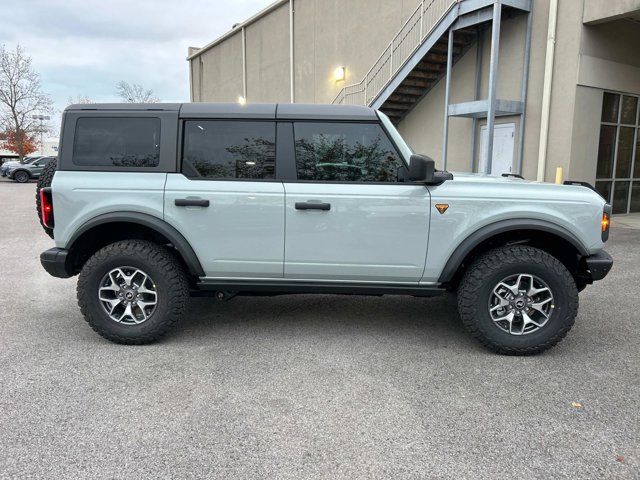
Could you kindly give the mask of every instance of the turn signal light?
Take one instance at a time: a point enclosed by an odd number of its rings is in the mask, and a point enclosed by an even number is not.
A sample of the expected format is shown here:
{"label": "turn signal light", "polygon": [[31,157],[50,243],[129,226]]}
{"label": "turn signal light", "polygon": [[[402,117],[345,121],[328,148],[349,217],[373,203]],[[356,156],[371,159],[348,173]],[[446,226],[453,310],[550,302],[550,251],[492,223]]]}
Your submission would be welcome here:
{"label": "turn signal light", "polygon": [[604,233],[608,231],[610,226],[610,220],[609,216],[606,212],[604,213],[603,214],[601,224],[602,229],[602,233]]}
{"label": "turn signal light", "polygon": [[603,210],[603,213],[601,221],[601,238],[604,243],[608,240],[610,231],[610,225],[611,221],[610,218],[612,210],[610,205],[606,204]]}
{"label": "turn signal light", "polygon": [[54,228],[54,216],[52,198],[51,188],[41,188],[39,192],[40,200],[40,206],[42,222],[45,227],[52,229]]}

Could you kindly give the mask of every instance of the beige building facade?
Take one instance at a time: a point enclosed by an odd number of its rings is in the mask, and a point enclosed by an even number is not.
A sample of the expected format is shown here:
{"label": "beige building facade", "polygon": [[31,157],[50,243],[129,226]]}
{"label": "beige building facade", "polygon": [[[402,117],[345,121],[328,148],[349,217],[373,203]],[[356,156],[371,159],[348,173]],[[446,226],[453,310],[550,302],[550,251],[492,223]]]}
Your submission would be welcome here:
{"label": "beige building facade", "polygon": [[554,181],[559,173],[565,179],[590,182],[613,203],[615,213],[640,212],[640,0],[279,0],[206,46],[188,50],[192,102],[358,103],[379,108],[390,116],[413,149],[434,158],[438,166],[447,170],[522,174],[526,179]]}

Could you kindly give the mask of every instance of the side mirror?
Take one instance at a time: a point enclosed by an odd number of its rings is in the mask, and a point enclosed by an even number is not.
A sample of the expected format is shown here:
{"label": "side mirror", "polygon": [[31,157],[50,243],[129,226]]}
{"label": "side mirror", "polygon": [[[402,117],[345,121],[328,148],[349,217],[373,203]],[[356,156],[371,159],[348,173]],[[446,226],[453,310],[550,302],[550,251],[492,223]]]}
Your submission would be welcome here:
{"label": "side mirror", "polygon": [[410,157],[409,174],[409,180],[414,182],[431,183],[433,182],[435,170],[435,163],[433,159],[422,155],[414,154]]}

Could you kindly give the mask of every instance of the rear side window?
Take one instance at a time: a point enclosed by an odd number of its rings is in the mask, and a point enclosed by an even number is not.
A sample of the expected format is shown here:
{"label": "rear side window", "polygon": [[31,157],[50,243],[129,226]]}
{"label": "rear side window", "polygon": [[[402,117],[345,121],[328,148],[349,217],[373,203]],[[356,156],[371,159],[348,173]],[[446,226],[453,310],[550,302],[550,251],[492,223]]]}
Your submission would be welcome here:
{"label": "rear side window", "polygon": [[159,165],[160,135],[161,123],[159,118],[137,117],[106,118],[102,117],[86,117],[77,119],[76,125],[73,156],[73,163],[82,166],[129,167],[155,167]]}
{"label": "rear side window", "polygon": [[189,178],[222,179],[273,179],[275,175],[275,122],[243,121],[194,120],[185,122],[182,173]]}
{"label": "rear side window", "polygon": [[405,167],[395,148],[379,124],[297,122],[294,126],[297,180],[368,182],[397,182]]}

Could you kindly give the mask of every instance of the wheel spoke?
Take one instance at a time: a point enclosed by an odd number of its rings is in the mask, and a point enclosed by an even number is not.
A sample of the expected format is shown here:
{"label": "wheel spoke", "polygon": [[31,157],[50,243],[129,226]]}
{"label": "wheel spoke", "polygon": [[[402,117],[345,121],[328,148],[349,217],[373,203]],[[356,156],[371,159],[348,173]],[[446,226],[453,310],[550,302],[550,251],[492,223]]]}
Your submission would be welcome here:
{"label": "wheel spoke", "polygon": [[501,317],[495,318],[492,320],[495,322],[506,321],[510,323],[508,324],[511,324],[514,318],[515,314],[512,312],[511,312],[506,315]]}
{"label": "wheel spoke", "polygon": [[546,300],[539,302],[530,304],[530,307],[545,316],[545,318],[548,318],[549,316],[544,310],[543,306],[552,301],[552,298],[547,298]]}
{"label": "wheel spoke", "polygon": [[538,327],[542,327],[544,325],[536,321],[525,312],[522,313],[523,321],[523,330],[528,324],[532,324]]}
{"label": "wheel spoke", "polygon": [[110,308],[109,312],[107,313],[111,314],[116,307],[122,302],[119,298],[112,299],[108,298],[103,298],[101,295],[100,300],[109,304]]}
{"label": "wheel spoke", "polygon": [[545,287],[539,288],[534,288],[533,283],[531,287],[527,292],[528,297],[532,297],[539,294],[543,292],[550,292],[549,288]]}
{"label": "wheel spoke", "polygon": [[522,287],[522,282],[524,278],[528,279],[530,289],[533,284],[533,277],[530,275],[524,274],[520,274],[518,277],[516,284],[517,290],[516,294],[517,293],[521,291],[525,291],[526,289]]}

